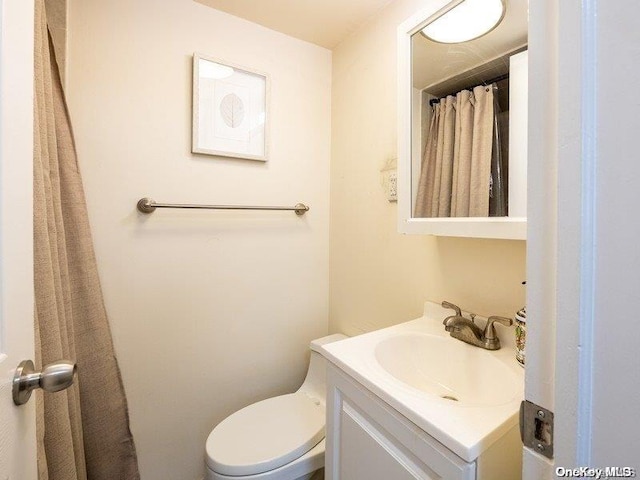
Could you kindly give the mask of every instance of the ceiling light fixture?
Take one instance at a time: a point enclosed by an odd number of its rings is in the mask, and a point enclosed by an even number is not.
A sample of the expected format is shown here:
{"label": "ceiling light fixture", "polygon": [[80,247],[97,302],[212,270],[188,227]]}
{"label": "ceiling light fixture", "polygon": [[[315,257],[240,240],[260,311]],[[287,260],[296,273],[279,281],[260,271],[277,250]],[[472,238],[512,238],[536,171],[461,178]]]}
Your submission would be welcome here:
{"label": "ceiling light fixture", "polygon": [[506,11],[505,0],[462,0],[461,2],[433,21],[421,30],[422,34],[431,40],[441,43],[461,43],[478,38],[492,31],[502,20]]}

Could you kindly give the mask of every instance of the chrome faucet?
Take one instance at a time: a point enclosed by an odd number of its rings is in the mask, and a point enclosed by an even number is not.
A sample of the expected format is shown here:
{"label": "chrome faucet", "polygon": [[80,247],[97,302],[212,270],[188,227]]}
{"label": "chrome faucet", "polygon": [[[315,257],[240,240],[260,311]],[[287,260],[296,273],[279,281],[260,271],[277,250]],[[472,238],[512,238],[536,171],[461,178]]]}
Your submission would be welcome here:
{"label": "chrome faucet", "polygon": [[505,326],[512,326],[513,320],[509,318],[497,316],[491,316],[487,320],[484,330],[474,323],[473,319],[474,315],[469,319],[463,316],[461,309],[457,306],[448,302],[443,301],[441,305],[445,308],[453,309],[456,313],[448,317],[443,321],[446,331],[450,333],[451,337],[455,338],[472,345],[489,350],[497,350],[501,348],[500,341],[497,335],[494,324],[496,322]]}

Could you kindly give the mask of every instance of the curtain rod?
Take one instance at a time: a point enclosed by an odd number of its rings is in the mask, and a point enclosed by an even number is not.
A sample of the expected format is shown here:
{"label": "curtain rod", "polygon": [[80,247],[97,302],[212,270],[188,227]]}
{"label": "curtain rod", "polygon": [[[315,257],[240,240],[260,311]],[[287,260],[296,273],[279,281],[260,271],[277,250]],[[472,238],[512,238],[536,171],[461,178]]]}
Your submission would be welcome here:
{"label": "curtain rod", "polygon": [[[486,85],[485,86],[489,84],[496,83],[509,78],[509,73],[508,73],[501,75],[486,81],[482,82],[481,86],[482,85]],[[429,105],[432,106],[435,104],[440,102],[440,98],[436,98],[429,101]],[[460,90],[464,90],[468,88],[464,88]]]}

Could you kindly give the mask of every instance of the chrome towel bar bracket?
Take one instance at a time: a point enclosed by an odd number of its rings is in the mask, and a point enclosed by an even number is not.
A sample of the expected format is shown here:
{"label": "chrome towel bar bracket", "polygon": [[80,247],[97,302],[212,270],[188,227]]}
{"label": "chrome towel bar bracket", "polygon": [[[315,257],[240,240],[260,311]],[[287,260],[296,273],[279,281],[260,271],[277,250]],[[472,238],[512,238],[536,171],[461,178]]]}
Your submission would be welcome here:
{"label": "chrome towel bar bracket", "polygon": [[137,209],[142,213],[149,214],[154,212],[158,208],[198,209],[231,210],[269,210],[294,211],[299,216],[304,215],[310,208],[304,204],[299,203],[292,207],[286,206],[251,206],[229,205],[210,205],[188,204],[178,204],[158,203],[150,198],[146,197],[140,199],[137,203]]}

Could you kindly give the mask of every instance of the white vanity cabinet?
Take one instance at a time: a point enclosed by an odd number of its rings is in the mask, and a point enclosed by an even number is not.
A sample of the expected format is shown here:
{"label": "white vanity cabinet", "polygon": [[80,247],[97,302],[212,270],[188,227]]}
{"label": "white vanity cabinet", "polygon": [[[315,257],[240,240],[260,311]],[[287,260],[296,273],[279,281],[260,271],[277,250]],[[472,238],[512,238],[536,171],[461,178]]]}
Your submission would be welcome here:
{"label": "white vanity cabinet", "polygon": [[330,363],[327,374],[327,421],[326,476],[328,480],[434,480],[438,479],[457,480],[515,480],[520,478],[520,457],[518,431],[517,427],[510,430],[472,462],[467,462],[426,433],[339,368]]}
{"label": "white vanity cabinet", "polygon": [[411,480],[415,479],[428,480],[446,479],[457,480],[476,480],[476,465],[464,461],[421,430],[333,365],[329,365],[327,374],[327,440],[325,477],[329,480]]}

